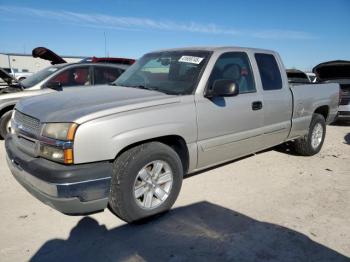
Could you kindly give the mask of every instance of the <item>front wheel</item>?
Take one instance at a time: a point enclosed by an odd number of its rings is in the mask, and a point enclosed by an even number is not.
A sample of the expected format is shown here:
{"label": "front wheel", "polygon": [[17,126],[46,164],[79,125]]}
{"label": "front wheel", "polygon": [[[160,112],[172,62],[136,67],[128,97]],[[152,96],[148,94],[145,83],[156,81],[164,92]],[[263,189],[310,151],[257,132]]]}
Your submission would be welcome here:
{"label": "front wheel", "polygon": [[325,120],[323,116],[319,114],[313,114],[313,116],[310,125],[308,134],[305,137],[297,139],[294,143],[296,152],[304,156],[311,156],[317,154],[321,149],[324,142],[326,131],[326,127]]}
{"label": "front wheel", "polygon": [[171,147],[159,142],[149,142],[132,148],[124,152],[115,160],[114,165],[109,202],[109,206],[112,212],[115,213],[118,217],[127,222],[132,222],[164,212],[170,209],[176,200],[182,184],[183,173],[183,169],[181,161],[178,155]]}
{"label": "front wheel", "polygon": [[8,133],[10,133],[11,129],[11,118],[13,110],[7,111],[9,112],[4,113],[0,119],[0,136],[3,138],[5,138]]}

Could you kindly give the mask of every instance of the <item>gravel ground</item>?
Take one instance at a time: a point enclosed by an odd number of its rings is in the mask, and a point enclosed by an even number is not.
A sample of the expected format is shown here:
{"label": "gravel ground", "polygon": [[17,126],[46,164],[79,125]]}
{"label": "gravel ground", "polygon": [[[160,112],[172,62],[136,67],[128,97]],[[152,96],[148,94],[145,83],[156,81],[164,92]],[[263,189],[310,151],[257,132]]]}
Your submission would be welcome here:
{"label": "gravel ground", "polygon": [[36,200],[15,181],[6,165],[3,141],[0,141],[0,261],[133,261],[328,261],[350,261],[350,125],[328,126],[325,145],[319,155],[312,157],[302,157],[294,155],[287,147],[278,147],[189,177],[184,180],[182,191],[172,211],[158,218],[141,225],[127,225],[121,221],[108,211],[88,216],[76,216],[72,217],[61,214]]}

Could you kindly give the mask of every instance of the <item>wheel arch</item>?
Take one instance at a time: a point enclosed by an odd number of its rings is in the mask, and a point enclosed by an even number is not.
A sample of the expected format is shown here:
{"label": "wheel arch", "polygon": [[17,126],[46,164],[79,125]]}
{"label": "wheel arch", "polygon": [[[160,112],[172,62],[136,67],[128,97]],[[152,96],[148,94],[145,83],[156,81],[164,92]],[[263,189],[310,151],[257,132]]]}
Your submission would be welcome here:
{"label": "wheel arch", "polygon": [[117,158],[124,152],[134,147],[145,143],[157,141],[167,145],[170,147],[177,153],[181,160],[183,167],[184,174],[186,174],[189,168],[190,160],[189,150],[186,143],[185,139],[182,136],[178,135],[166,135],[164,136],[156,137],[144,140],[141,140],[130,144],[122,148],[118,153],[115,158]]}
{"label": "wheel arch", "polygon": [[329,114],[329,106],[327,105],[323,105],[318,107],[314,110],[314,114],[315,113],[322,115],[324,117],[325,121],[327,121]]}
{"label": "wheel arch", "polygon": [[10,104],[6,105],[0,109],[0,118],[7,112],[14,109],[15,105],[16,104]]}

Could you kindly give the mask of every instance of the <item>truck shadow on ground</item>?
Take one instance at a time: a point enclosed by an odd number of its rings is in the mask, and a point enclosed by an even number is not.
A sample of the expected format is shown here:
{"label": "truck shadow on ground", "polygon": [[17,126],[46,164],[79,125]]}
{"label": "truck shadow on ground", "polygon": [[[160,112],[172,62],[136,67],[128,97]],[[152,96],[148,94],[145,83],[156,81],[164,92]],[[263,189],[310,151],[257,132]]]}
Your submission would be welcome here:
{"label": "truck shadow on ground", "polygon": [[297,153],[292,143],[291,142],[288,142],[281,144],[274,147],[269,150],[274,150],[280,153],[282,153],[294,156],[299,156],[301,155]]}
{"label": "truck shadow on ground", "polygon": [[31,259],[31,261],[161,261],[274,261],[320,261],[350,261],[348,258],[335,251],[312,240],[299,232],[274,224],[258,221],[234,211],[206,202],[200,202],[188,206],[177,208],[162,216],[149,221],[142,225],[125,225],[109,230],[103,225],[99,225],[97,221],[90,217],[83,217],[71,231],[68,240],[53,239],[46,242]]}
{"label": "truck shadow on ground", "polygon": [[330,125],[334,126],[350,126],[350,121],[345,121],[338,120]]}

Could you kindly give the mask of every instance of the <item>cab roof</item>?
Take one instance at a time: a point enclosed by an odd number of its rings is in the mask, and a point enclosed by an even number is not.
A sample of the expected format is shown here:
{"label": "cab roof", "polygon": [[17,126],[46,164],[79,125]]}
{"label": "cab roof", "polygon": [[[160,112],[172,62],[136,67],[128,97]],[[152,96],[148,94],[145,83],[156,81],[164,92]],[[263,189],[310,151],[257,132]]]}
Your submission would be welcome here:
{"label": "cab roof", "polygon": [[264,49],[252,48],[246,47],[226,46],[196,46],[192,47],[188,47],[178,48],[166,49],[156,50],[153,52],[161,52],[170,51],[168,52],[175,51],[210,51],[212,52],[219,51],[223,52],[228,51],[237,51],[248,52],[248,51],[252,52],[271,53],[275,53],[275,51]]}

